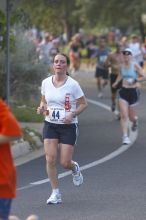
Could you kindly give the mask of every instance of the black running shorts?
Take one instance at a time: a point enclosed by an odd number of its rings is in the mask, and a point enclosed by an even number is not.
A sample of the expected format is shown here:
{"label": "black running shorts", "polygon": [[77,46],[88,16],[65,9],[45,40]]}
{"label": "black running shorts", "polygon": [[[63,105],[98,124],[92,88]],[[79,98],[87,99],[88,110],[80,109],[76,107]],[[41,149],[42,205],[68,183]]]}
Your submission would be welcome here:
{"label": "black running shorts", "polygon": [[100,77],[104,79],[108,79],[108,70],[104,68],[99,68],[97,65],[95,73],[95,78],[96,78]]}
{"label": "black running shorts", "polygon": [[130,105],[135,105],[139,102],[140,96],[140,91],[136,88],[124,88],[122,87],[119,91],[119,99],[121,99],[125,101]]}
{"label": "black running shorts", "polygon": [[43,135],[43,139],[58,139],[58,142],[63,144],[74,145],[76,144],[78,133],[78,128],[77,124],[56,124],[45,121],[44,120]]}

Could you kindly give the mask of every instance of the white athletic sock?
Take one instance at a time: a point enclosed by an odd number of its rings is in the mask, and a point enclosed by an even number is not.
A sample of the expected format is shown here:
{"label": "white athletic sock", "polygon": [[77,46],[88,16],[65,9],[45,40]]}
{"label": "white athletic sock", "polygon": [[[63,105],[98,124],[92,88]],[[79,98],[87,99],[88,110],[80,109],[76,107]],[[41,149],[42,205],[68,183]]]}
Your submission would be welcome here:
{"label": "white athletic sock", "polygon": [[74,161],[72,161],[72,171],[75,172],[77,171],[76,164],[75,166]]}
{"label": "white athletic sock", "polygon": [[127,134],[123,134],[123,137],[128,137],[128,135]]}
{"label": "white athletic sock", "polygon": [[135,116],[134,119],[136,122],[138,120],[138,116]]}
{"label": "white athletic sock", "polygon": [[59,192],[59,188],[55,188],[57,189],[53,189],[52,192],[54,194],[58,194]]}

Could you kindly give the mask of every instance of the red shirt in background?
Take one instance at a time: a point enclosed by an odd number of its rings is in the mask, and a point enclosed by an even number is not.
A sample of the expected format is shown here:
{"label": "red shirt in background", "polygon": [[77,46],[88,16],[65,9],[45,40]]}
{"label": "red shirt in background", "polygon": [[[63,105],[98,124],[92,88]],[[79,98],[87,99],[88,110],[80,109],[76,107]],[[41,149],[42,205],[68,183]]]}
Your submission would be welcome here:
{"label": "red shirt in background", "polygon": [[[0,144],[0,198],[14,198],[16,195],[16,171],[11,152],[11,148],[10,143],[3,143],[5,144]],[[6,104],[0,99],[0,134],[3,135],[11,137],[21,137],[22,133],[21,134],[21,129],[16,119]]]}

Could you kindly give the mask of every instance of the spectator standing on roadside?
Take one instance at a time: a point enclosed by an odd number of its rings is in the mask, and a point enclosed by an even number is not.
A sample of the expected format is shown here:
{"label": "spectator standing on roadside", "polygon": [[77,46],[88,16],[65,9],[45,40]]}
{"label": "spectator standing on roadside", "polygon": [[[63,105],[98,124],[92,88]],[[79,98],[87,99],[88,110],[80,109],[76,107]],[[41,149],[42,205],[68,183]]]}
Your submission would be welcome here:
{"label": "spectator standing on roadside", "polygon": [[133,35],[131,39],[131,42],[129,43],[129,47],[132,51],[133,57],[135,62],[136,62],[142,67],[144,67],[144,52],[145,54],[144,48],[139,39],[137,35]]}
{"label": "spectator standing on roadside", "polygon": [[40,57],[44,62],[48,64],[49,67],[50,63],[49,53],[53,45],[52,40],[53,40],[53,36],[48,33],[45,34],[45,38],[44,40],[41,44],[40,49],[39,47],[40,53]]}
{"label": "spectator standing on roadside", "polygon": [[124,49],[128,47],[129,47],[129,40],[127,36],[123,36],[120,41],[121,45],[122,43],[122,48]]}
{"label": "spectator standing on roadside", "polygon": [[54,39],[52,42],[52,47],[49,52],[50,66],[50,72],[53,72],[53,68],[52,68],[54,56],[58,53],[60,52],[60,44],[59,39]]}
{"label": "spectator standing on roadside", "polygon": [[42,87],[41,91],[42,95],[40,105],[37,110],[37,114],[42,113],[46,115],[44,125],[43,134],[44,144],[44,148],[46,156],[46,164],[48,176],[50,180],[52,191],[51,195],[47,201],[47,204],[56,204],[62,202],[61,194],[59,189],[56,165],[57,156],[58,154],[58,149],[60,153],[60,162],[65,169],[72,170],[73,180],[74,185],[78,186],[83,183],[83,177],[80,170],[78,163],[72,160],[74,150],[74,146],[76,145],[78,129],[78,120],[77,116],[87,107],[87,103],[82,90],[80,86],[77,81],[68,76],[67,69],[69,65],[69,58],[64,54],[57,54],[54,58],[53,66],[54,70],[54,75],[47,78],[42,82]]}
{"label": "spectator standing on roadside", "polygon": [[20,138],[22,134],[21,135],[21,130],[17,121],[5,103],[0,99],[0,219],[3,220],[8,220],[8,219],[10,212],[12,200],[16,195],[16,172],[12,157],[11,150],[10,141]]}

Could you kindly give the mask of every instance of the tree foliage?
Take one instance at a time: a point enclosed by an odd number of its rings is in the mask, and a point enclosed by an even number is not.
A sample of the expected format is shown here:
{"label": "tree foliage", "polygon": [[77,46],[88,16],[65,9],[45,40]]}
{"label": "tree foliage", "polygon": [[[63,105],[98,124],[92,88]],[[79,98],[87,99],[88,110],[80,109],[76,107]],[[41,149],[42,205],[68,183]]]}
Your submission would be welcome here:
{"label": "tree foliage", "polygon": [[[88,21],[89,25],[93,25],[91,26],[98,25],[103,26],[110,27],[112,26],[121,28],[125,30],[129,29],[129,26],[133,31],[137,30],[144,38],[144,24],[143,24],[141,19],[141,15],[146,12],[146,1],[142,0],[129,0],[128,2],[125,0],[120,1],[114,0],[109,0],[111,1],[105,0],[97,0],[99,1],[94,0],[90,1],[86,0],[78,0],[78,3],[82,5],[82,13],[87,15],[86,16],[88,17]],[[82,3],[86,2],[86,4]]]}
{"label": "tree foliage", "polygon": [[[11,19],[16,22],[20,22],[27,28],[33,25],[39,28],[51,33],[55,35],[65,32],[69,38],[76,32],[77,32],[80,27],[84,28],[93,29],[97,26],[104,27],[109,27],[114,26],[127,30],[130,26],[132,30],[139,30],[142,35],[144,31],[144,26],[141,20],[141,16],[146,10],[146,0],[129,0],[127,3],[127,0],[118,1],[116,0],[70,0],[21,0],[13,0],[13,7]],[[18,6],[17,8],[15,4],[19,2]]]}
{"label": "tree foliage", "polygon": [[20,100],[23,99],[23,100],[38,99],[34,97],[39,97],[39,92],[38,87],[40,86],[40,82],[47,76],[48,72],[48,65],[43,62],[40,61],[38,62],[35,45],[25,36],[21,31],[20,29],[17,33],[15,44],[15,49],[16,47],[15,53],[11,53],[11,64],[10,62],[11,70],[11,95],[16,98]]}
{"label": "tree foliage", "polygon": [[[118,27],[126,33],[129,29],[133,32],[137,32],[141,34],[143,40],[144,39],[146,30],[145,31],[145,26],[141,19],[142,14],[146,12],[146,1],[144,0],[123,0],[121,1],[113,0],[46,0],[10,0],[11,3],[10,8],[10,20],[11,30],[10,34],[11,40],[10,39],[11,47],[11,69],[12,73],[11,84],[13,92],[19,96],[19,89],[22,88],[26,96],[33,92],[31,84],[37,84],[41,77],[40,72],[46,70],[42,70],[43,65],[34,63],[35,58],[34,55],[33,47],[23,39],[23,42],[18,42],[13,32],[16,26],[20,25],[23,34],[23,30],[28,29],[34,25],[38,28],[47,32],[51,32],[55,37],[62,33],[66,33],[69,41],[73,34],[77,32],[81,28],[90,30],[95,30],[96,27]],[[6,14],[0,10],[0,34],[3,39],[0,43],[1,50],[4,50],[6,46]],[[3,57],[4,55],[4,51],[2,51],[0,61],[0,82],[5,81],[3,76],[5,70]],[[25,47],[25,45],[29,45],[29,47]],[[27,80],[29,82],[26,87]],[[21,83],[18,83],[18,78]]]}
{"label": "tree foliage", "polygon": [[67,0],[63,0],[45,1],[36,0],[34,4],[34,1],[23,0],[21,7],[25,7],[25,11],[27,12],[30,18],[32,24],[34,24],[38,27],[42,29],[55,35],[61,33],[66,32],[69,38],[74,29],[78,30],[77,29],[79,25],[79,17],[77,13],[78,8],[76,5],[76,0],[69,1]]}

